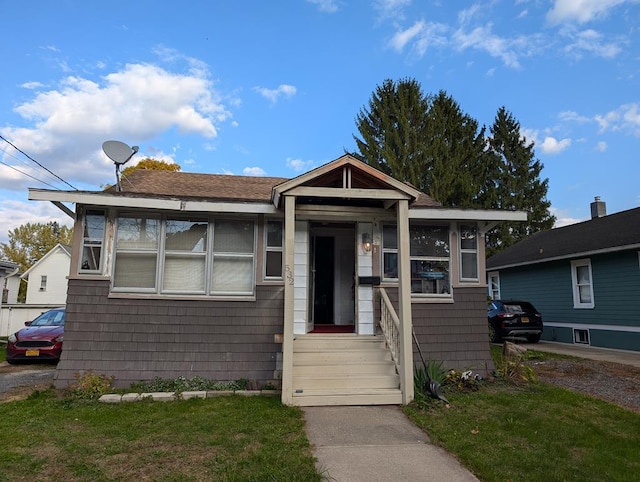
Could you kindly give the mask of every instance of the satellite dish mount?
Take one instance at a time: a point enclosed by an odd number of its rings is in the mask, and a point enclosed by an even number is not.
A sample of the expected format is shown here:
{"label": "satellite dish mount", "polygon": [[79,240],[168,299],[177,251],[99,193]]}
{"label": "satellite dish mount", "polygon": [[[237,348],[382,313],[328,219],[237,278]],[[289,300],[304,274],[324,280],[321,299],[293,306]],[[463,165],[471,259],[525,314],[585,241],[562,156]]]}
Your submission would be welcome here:
{"label": "satellite dish mount", "polygon": [[138,152],[139,148],[138,146],[131,147],[122,142],[113,140],[103,142],[102,147],[103,151],[114,163],[115,167],[117,192],[121,191],[120,178],[120,168],[125,164]]}

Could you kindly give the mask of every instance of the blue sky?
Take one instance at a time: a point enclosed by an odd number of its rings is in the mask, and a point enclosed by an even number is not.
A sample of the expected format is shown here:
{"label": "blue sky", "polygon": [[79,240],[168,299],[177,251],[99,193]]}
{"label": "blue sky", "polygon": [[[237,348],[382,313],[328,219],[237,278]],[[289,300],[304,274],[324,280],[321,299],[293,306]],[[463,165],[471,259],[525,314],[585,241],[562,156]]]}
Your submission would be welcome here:
{"label": "blue sky", "polygon": [[[640,0],[499,0],[470,2],[439,0],[286,0],[271,2],[257,0],[161,2],[157,0],[121,1],[32,0],[25,2],[4,2],[0,49],[3,65],[0,77],[0,135],[76,188],[94,190],[115,181],[113,164],[100,152],[103,141],[114,139],[141,147],[133,162],[148,156],[179,163],[184,171],[292,177],[354,149],[355,117],[384,79],[415,78],[425,93],[445,91],[457,100],[464,111],[488,127],[502,105],[520,122],[523,134],[535,143],[535,155],[544,164],[543,177],[549,179],[549,199],[560,226],[589,218],[589,203],[599,195],[612,213],[640,206]],[[70,226],[70,220],[48,203],[27,201],[27,187],[70,189],[0,139],[0,242],[6,242],[8,231],[24,223],[57,220]]]}

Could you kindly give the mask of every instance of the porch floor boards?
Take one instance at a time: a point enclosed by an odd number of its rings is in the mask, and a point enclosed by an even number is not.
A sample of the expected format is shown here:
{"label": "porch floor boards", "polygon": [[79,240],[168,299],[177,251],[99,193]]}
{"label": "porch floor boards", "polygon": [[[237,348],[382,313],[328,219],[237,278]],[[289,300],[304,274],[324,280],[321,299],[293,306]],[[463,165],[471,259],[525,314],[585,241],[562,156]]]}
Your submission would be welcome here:
{"label": "porch floor boards", "polygon": [[400,380],[382,336],[360,336],[353,334],[312,334],[295,337],[293,348],[293,404],[299,406],[402,404]]}

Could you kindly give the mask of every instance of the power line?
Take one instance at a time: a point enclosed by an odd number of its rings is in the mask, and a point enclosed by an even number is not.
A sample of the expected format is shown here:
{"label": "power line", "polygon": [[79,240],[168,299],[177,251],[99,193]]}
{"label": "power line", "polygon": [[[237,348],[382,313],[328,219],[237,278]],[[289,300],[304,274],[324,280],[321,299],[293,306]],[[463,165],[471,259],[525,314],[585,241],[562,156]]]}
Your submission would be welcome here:
{"label": "power line", "polygon": [[41,164],[26,153],[17,147],[1,135],[0,134],[0,139],[4,141],[10,145],[19,152],[48,172],[68,186],[77,191],[78,189],[73,186],[69,183],[63,179]]}
{"label": "power line", "polygon": [[[21,164],[29,168],[31,167],[23,160],[13,154],[13,153],[9,152],[8,148],[4,149],[0,147],[0,152],[7,156],[12,158]],[[38,173],[53,180],[55,178],[46,172],[42,172]],[[20,171],[23,174],[41,182],[48,185],[46,182],[34,177]],[[14,168],[4,163],[3,163],[9,167]],[[16,170],[18,169],[13,169]]]}
{"label": "power line", "polygon": [[59,189],[54,186],[31,175],[21,171],[15,167],[8,164],[0,160],[0,164],[2,164],[14,170],[19,173],[24,175],[37,181],[42,183],[55,189]]}

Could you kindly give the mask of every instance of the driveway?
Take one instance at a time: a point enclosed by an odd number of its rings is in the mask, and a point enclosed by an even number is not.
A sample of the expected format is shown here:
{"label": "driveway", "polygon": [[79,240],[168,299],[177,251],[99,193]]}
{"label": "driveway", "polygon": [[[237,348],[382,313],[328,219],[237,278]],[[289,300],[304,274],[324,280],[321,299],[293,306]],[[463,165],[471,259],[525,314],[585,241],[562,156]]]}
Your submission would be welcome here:
{"label": "driveway", "polygon": [[0,363],[0,401],[5,401],[20,398],[30,393],[35,389],[46,389],[52,385],[55,372],[55,365],[47,364],[25,364],[11,365],[4,361]]}

